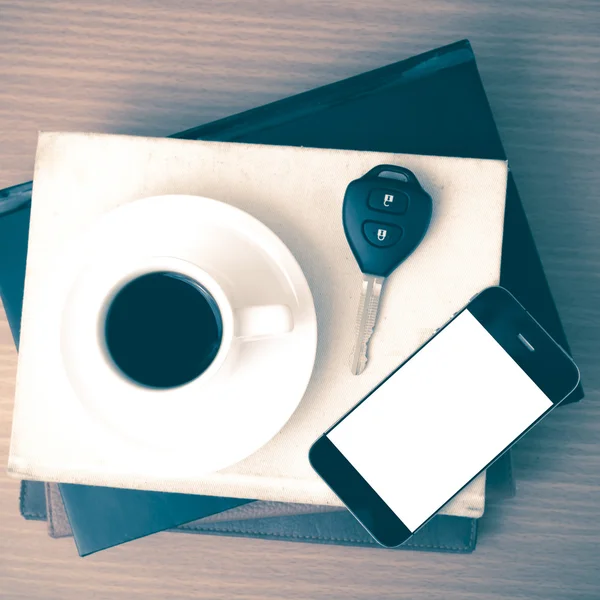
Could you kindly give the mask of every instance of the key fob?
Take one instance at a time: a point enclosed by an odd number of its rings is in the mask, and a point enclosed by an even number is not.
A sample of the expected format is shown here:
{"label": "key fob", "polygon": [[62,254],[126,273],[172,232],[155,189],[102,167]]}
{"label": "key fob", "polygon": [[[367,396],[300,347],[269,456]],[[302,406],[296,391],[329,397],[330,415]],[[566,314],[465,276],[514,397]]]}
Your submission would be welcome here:
{"label": "key fob", "polygon": [[422,187],[413,173],[404,167],[392,165],[378,165],[360,178],[351,182],[346,189],[343,205],[343,224],[348,242],[362,272],[366,274],[386,277],[406,258],[416,249],[428,229],[432,213],[432,199]]}

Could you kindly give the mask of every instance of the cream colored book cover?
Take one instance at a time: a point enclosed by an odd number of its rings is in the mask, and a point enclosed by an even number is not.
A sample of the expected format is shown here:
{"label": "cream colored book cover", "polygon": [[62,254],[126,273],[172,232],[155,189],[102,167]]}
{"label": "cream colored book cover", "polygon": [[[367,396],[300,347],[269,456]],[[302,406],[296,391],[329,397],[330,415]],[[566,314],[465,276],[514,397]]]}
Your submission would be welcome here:
{"label": "cream colored book cover", "polygon": [[[42,133],[39,140],[35,173],[17,385],[9,470],[13,476],[30,479],[337,506],[341,504],[308,464],[307,451],[316,438],[412,353],[476,293],[499,282],[507,174],[507,164],[501,161],[224,143],[76,133]],[[60,253],[114,209],[144,198],[168,193],[208,197],[243,210],[271,229],[293,254],[309,284],[316,312],[318,339],[314,369],[301,402],[281,430],[258,450],[232,466],[207,474],[200,471],[201,458],[190,451],[185,439],[209,429],[221,431],[224,437],[260,422],[265,412],[245,407],[213,422],[192,422],[176,404],[164,403],[164,423],[149,420],[148,437],[162,441],[163,452],[150,451],[97,418],[66,375],[56,323],[63,318],[64,305],[59,300]],[[346,241],[340,216],[346,185],[378,164],[398,164],[412,170],[433,199],[433,221],[421,246],[386,280],[377,326],[371,341],[368,368],[357,378],[348,369],[362,277]],[[448,514],[477,517],[483,513],[485,476],[481,475],[443,509]],[[122,407],[124,428],[134,412],[125,396],[111,402]],[[175,231],[181,224],[181,215],[165,213],[164,230]],[[107,255],[114,240],[107,239]]]}

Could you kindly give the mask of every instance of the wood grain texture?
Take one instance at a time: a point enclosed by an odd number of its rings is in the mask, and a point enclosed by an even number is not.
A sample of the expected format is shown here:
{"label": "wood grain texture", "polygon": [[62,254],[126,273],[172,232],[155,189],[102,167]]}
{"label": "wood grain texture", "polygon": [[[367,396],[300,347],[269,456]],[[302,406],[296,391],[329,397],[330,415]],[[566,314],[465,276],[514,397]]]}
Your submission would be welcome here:
{"label": "wood grain texture", "polygon": [[[0,598],[238,598],[243,599],[400,598],[489,599],[512,598],[573,600],[600,597],[600,367],[600,42],[600,3],[595,0],[521,2],[517,0],[394,2],[256,0],[216,2],[204,0],[73,2],[50,0],[0,0],[0,188],[31,178],[37,130],[76,130],[163,135],[364,71],[464,37],[472,41],[485,84],[576,360],[581,368],[587,396],[581,404],[561,409],[523,440],[514,452],[518,490],[516,499],[490,506],[482,522],[478,550],[471,556],[412,553],[170,534],[161,534],[79,560],[71,540],[50,540],[42,523],[24,522],[18,514],[18,483],[0,474]],[[0,316],[0,463],[6,464],[17,359],[5,318]]]}

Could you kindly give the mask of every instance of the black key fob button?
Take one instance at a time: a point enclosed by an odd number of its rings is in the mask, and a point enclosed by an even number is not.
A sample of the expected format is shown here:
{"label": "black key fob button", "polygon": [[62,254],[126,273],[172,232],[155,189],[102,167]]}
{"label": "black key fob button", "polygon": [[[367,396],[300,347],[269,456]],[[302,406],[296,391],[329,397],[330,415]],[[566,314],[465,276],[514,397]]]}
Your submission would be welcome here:
{"label": "black key fob button", "polygon": [[371,192],[368,200],[368,204],[371,209],[392,214],[405,214],[408,208],[409,198],[407,194],[401,191],[385,189],[376,189]]}
{"label": "black key fob button", "polygon": [[384,248],[390,247],[397,243],[402,237],[403,232],[402,228],[394,225],[378,222],[368,221],[363,224],[363,232],[368,242],[377,247]]}

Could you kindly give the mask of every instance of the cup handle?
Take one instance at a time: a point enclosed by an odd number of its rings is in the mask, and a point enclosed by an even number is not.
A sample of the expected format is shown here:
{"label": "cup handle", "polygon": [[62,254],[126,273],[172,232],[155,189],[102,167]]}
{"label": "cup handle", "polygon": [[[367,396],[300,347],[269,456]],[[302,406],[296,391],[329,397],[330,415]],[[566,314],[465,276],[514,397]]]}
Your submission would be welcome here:
{"label": "cup handle", "polygon": [[290,308],[286,305],[263,305],[261,306],[253,306],[241,308],[235,311],[235,337],[247,340],[252,340],[278,336],[291,332],[294,327],[293,316]]}

